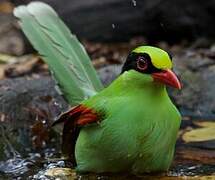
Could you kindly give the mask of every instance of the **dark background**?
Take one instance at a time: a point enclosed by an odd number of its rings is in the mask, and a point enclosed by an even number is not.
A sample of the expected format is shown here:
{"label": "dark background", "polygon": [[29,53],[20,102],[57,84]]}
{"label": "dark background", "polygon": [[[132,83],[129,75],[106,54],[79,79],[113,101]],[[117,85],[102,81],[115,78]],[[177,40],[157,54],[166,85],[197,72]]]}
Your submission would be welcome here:
{"label": "dark background", "polygon": [[[73,32],[81,38],[85,38],[89,40],[98,41],[125,41],[134,36],[144,36],[150,41],[165,40],[171,43],[175,43],[184,39],[193,40],[200,37],[213,38],[215,37],[215,0],[133,0],[58,0],[41,0],[53,6]],[[10,0],[17,5],[27,3],[32,0]]]}

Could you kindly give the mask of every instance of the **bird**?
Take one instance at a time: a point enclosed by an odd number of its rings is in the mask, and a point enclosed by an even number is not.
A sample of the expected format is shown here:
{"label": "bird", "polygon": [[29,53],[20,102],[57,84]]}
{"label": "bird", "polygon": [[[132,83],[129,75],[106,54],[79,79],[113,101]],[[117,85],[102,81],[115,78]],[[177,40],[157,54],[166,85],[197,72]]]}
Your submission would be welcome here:
{"label": "bird", "polygon": [[97,173],[108,173],[128,172],[134,174],[161,172],[168,171],[173,160],[178,131],[180,127],[181,119],[180,113],[169,97],[166,86],[168,86],[178,89],[182,88],[180,81],[176,75],[172,70],[173,64],[171,55],[167,52],[157,47],[141,45],[131,50],[126,60],[118,77],[107,87],[103,86],[91,63],[90,59],[82,45],[50,6],[41,2],[33,2],[27,5],[23,5],[15,8],[14,14],[19,20],[20,25],[23,31],[34,47],[38,51],[42,58],[49,66],[51,72],[56,81],[61,93],[71,106],[69,110],[61,114],[54,124],[64,123],[62,151],[63,156],[69,158],[74,164],[78,173],[86,173],[90,172]]}

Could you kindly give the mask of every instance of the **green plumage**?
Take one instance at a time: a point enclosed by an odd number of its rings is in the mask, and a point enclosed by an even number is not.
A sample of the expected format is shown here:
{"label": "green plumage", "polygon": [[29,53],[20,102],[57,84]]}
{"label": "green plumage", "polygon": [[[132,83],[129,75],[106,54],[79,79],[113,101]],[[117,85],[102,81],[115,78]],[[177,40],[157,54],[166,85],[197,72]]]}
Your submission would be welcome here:
{"label": "green plumage", "polygon": [[65,98],[72,106],[76,105],[80,103],[84,100],[95,94],[103,88],[103,87],[97,75],[95,70],[92,65],[90,59],[85,50],[75,36],[71,34],[69,30],[61,20],[52,8],[46,4],[41,2],[33,2],[26,6],[21,6],[17,7],[14,11],[14,15],[20,19],[20,24],[25,34],[46,63],[48,64],[50,69],[60,88]]}
{"label": "green plumage", "polygon": [[83,102],[87,106],[92,108],[104,114],[104,118],[101,123],[87,126],[82,129],[76,144],[76,158],[78,166],[77,169],[82,172],[86,171],[99,172],[110,172],[127,171],[135,173],[151,172],[156,171],[164,171],[168,169],[172,161],[176,140],[181,118],[179,113],[169,98],[164,85],[154,83],[150,75],[144,75],[135,71],[131,70],[123,74],[108,87],[93,97]]}
{"label": "green plumage", "polygon": [[[177,135],[180,124],[181,118],[179,113],[169,98],[164,84],[154,82],[153,78],[150,74],[146,74],[133,70],[127,70],[122,74],[108,87],[104,89],[83,47],[60,19],[52,8],[44,3],[35,2],[25,6],[20,6],[14,10],[15,16],[19,18],[22,29],[30,41],[48,65],[54,76],[65,98],[72,106],[80,104],[101,115],[99,121],[89,124],[84,124],[80,129],[75,123],[78,118],[72,120],[68,114],[62,115],[70,124],[64,128],[65,139],[70,140],[66,134],[73,135],[73,142],[67,141],[64,143],[75,143],[76,136],[75,154],[78,172],[119,172],[126,171],[134,173],[139,173],[159,171],[166,171],[172,162]],[[157,68],[164,70],[172,67],[172,63],[167,52],[156,48],[147,46],[142,46],[134,50],[135,52],[149,55],[142,58],[137,67],[136,62],[128,61],[128,66],[136,65],[134,69],[144,67],[145,63],[151,62],[151,71],[161,72]],[[151,58],[151,61],[145,61],[145,58]]]}

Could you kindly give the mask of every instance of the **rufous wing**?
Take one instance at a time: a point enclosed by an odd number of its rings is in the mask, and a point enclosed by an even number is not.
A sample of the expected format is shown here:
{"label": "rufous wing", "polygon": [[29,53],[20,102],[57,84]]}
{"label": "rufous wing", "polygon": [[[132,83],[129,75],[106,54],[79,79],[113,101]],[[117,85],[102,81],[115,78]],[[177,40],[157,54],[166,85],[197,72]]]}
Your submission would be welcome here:
{"label": "rufous wing", "polygon": [[63,133],[62,146],[62,153],[64,157],[70,159],[74,164],[75,165],[76,164],[75,160],[75,156],[74,151],[75,153],[75,147],[76,141],[78,137],[81,127],[85,126],[86,125],[98,122],[100,119],[98,113],[97,113],[92,109],[81,104],[77,106],[62,114],[53,124],[54,125],[61,123],[64,123]]}

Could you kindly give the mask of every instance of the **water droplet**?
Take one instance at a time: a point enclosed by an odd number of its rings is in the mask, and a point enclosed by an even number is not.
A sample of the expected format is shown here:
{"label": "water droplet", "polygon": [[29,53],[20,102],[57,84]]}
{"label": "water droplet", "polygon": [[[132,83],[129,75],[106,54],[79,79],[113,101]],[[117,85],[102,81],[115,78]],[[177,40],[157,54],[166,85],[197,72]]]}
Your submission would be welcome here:
{"label": "water droplet", "polygon": [[112,24],[112,28],[115,29],[115,24]]}
{"label": "water droplet", "polygon": [[161,22],[160,21],[160,26],[164,28],[164,24]]}
{"label": "water droplet", "polygon": [[55,101],[54,104],[56,106],[60,106],[60,104],[59,103]]}
{"label": "water droplet", "polygon": [[132,0],[132,3],[135,8],[137,5],[137,1],[136,0]]}
{"label": "water droplet", "polygon": [[58,161],[57,164],[57,166],[61,167],[65,167],[65,162],[63,161]]}
{"label": "water droplet", "polygon": [[49,163],[51,164],[48,164],[46,168],[49,169],[56,168],[58,166],[54,163]]}
{"label": "water droplet", "polygon": [[190,170],[196,169],[196,166],[192,166],[187,168]]}

